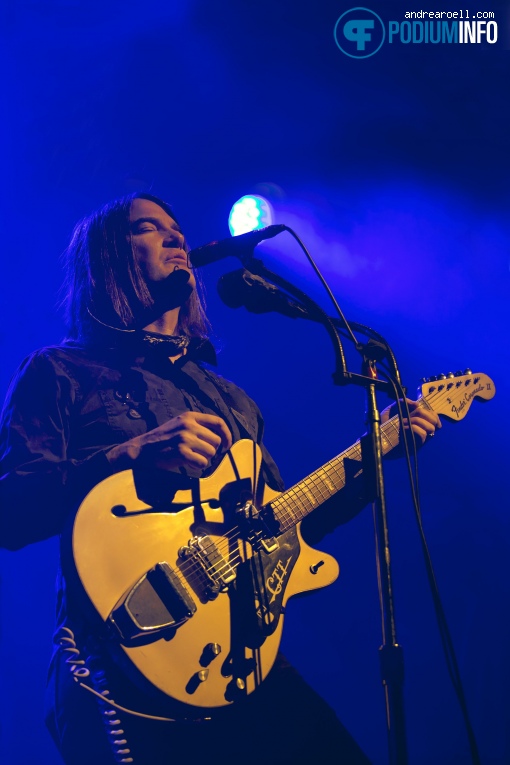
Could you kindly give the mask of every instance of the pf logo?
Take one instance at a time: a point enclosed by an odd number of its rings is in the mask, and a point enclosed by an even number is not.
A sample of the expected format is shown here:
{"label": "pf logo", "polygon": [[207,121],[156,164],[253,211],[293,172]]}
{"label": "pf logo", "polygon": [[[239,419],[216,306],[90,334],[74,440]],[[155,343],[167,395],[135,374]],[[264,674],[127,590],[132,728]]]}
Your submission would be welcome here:
{"label": "pf logo", "polygon": [[337,20],[334,30],[334,38],[337,46],[344,54],[352,58],[367,58],[375,54],[383,45],[385,38],[385,28],[381,19],[375,12],[363,7],[357,7],[344,12]]}

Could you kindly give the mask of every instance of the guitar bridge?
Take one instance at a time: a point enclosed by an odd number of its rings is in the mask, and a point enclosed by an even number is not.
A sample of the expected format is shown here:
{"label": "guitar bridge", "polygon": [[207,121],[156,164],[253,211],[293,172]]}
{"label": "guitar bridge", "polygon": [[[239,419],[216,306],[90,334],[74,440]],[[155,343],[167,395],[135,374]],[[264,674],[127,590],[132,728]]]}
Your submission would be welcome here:
{"label": "guitar bridge", "polygon": [[268,538],[260,539],[260,544],[266,553],[271,553],[278,549],[279,545],[278,541],[273,537]]}
{"label": "guitar bridge", "polygon": [[250,500],[248,501],[238,509],[236,513],[240,521],[240,525],[244,532],[245,538],[250,544],[253,550],[258,551],[261,547],[268,555],[279,548],[279,543],[274,534],[279,531],[279,526],[271,513],[270,504],[259,511]]}
{"label": "guitar bridge", "polygon": [[236,578],[235,571],[230,564],[220,552],[217,546],[207,534],[203,536],[196,536],[190,540],[186,546],[180,548],[179,553],[179,557],[185,559],[192,559],[198,563],[201,571],[205,576],[209,584],[206,595],[211,599],[227,589],[229,584]]}

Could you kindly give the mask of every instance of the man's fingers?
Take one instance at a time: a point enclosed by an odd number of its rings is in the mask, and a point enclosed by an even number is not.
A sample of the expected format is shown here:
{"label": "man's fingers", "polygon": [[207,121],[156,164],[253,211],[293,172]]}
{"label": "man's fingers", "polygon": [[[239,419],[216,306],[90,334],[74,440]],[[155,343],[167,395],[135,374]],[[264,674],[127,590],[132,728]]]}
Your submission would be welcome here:
{"label": "man's fingers", "polygon": [[152,453],[159,464],[177,465],[202,468],[207,467],[218,452],[222,446],[226,450],[230,448],[232,444],[231,434],[225,422],[219,416],[196,412],[184,412],[168,421],[147,435],[148,436],[146,456]]}
{"label": "man's fingers", "polygon": [[[427,438],[434,435],[436,428],[434,423],[427,419],[416,416],[411,416],[411,429],[415,436],[420,439],[423,444]],[[409,426],[408,420],[404,419],[404,426],[407,430]]]}
{"label": "man's fingers", "polygon": [[208,467],[210,460],[215,454],[208,455],[198,449],[185,446],[180,450],[183,464],[202,469]]}
{"label": "man's fingers", "polygon": [[232,445],[232,435],[225,421],[216,415],[211,415],[203,413],[192,413],[196,415],[196,422],[200,425],[219,436],[221,444],[224,450],[230,449]]}
{"label": "man's fingers", "polygon": [[182,453],[189,451],[195,452],[202,455],[208,459],[212,459],[216,455],[219,444],[219,438],[213,433],[210,434],[210,438],[215,438],[216,443],[212,443],[208,438],[201,438],[198,434],[194,433],[185,432],[178,435],[170,441],[168,445],[172,446]]}
{"label": "man's fingers", "polygon": [[197,467],[202,469],[207,467],[222,447],[226,452],[232,445],[232,437],[225,421],[216,415],[187,411],[172,418],[156,428],[132,440],[133,446],[131,459],[139,464],[147,464],[170,469],[181,466]]}
{"label": "man's fingers", "polygon": [[420,400],[416,401],[406,399],[408,404],[411,416],[413,421],[417,417],[421,420],[431,423],[435,429],[443,427],[441,421],[437,413],[423,406],[420,402]]}
{"label": "man's fingers", "polygon": [[214,449],[214,454],[221,447],[222,443],[221,437],[211,429],[197,424],[193,432],[188,434],[190,436],[194,439],[204,442],[209,445]]}
{"label": "man's fingers", "polygon": [[167,441],[173,438],[178,434],[194,434],[219,448],[221,445],[226,452],[232,445],[232,436],[224,420],[214,415],[196,412],[185,412],[167,421],[162,425],[146,434],[146,441],[153,442]]}
{"label": "man's fingers", "polygon": [[177,448],[168,447],[158,450],[151,461],[153,465],[163,469],[171,469],[175,467],[189,467],[203,469],[209,466],[210,462],[210,458],[206,455],[185,445],[180,443]]}

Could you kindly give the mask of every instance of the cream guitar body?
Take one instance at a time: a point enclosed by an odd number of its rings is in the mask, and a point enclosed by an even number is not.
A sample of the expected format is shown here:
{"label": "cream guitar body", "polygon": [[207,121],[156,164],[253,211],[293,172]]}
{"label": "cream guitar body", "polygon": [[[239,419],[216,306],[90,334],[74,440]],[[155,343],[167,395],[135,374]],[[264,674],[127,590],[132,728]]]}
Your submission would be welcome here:
{"label": "cream guitar body", "polygon": [[[252,691],[264,680],[275,660],[281,637],[285,604],[292,595],[332,584],[340,570],[334,558],[305,545],[298,524],[263,547],[252,534],[252,543],[242,538],[251,533],[242,534],[220,505],[222,495],[239,486],[243,495],[256,494],[261,458],[259,447],[247,440],[237,442],[211,477],[197,481],[195,490],[177,492],[171,505],[180,512],[155,511],[138,498],[132,471],[124,471],[103,481],[91,491],[75,520],[73,542],[76,569],[87,595],[114,634],[118,620],[120,644],[131,662],[153,686],[178,701],[200,707],[215,707],[227,704]],[[154,613],[161,609],[155,623],[134,604],[128,617],[124,608],[114,614],[119,602],[156,564],[165,562],[180,582],[174,586],[162,570],[159,582],[141,583],[147,592],[140,594],[140,600],[155,599]],[[197,608],[191,616],[183,617],[177,603],[173,617],[183,622],[178,626],[160,626],[165,619],[165,600],[171,616],[173,601],[179,599],[179,583]],[[276,498],[279,494],[263,487],[262,505]]]}

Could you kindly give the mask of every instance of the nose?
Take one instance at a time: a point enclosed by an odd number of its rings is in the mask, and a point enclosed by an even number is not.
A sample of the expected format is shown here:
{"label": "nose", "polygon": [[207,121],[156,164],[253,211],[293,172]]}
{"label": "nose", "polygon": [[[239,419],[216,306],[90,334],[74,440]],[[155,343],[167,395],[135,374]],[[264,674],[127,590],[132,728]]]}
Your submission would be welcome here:
{"label": "nose", "polygon": [[163,245],[170,248],[177,247],[184,250],[185,239],[183,234],[177,231],[173,231],[168,233],[164,240]]}

